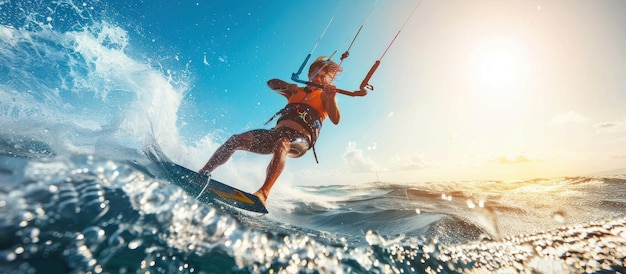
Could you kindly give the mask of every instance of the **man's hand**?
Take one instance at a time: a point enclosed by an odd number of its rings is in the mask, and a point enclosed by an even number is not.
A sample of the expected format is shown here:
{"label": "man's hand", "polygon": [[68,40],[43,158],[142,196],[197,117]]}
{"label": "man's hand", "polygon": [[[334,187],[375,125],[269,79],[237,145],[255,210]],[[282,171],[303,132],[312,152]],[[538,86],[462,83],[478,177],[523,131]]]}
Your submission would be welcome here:
{"label": "man's hand", "polygon": [[330,98],[334,97],[336,93],[336,86],[331,84],[327,84],[323,85],[323,91],[324,95],[329,97]]}

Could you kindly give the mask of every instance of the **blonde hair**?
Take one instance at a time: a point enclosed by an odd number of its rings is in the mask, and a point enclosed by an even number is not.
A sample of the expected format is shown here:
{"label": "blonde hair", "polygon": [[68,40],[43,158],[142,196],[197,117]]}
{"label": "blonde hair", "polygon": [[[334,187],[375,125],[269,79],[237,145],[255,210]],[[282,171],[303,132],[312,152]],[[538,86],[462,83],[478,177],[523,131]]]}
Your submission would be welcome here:
{"label": "blonde hair", "polygon": [[320,72],[318,71],[323,71],[327,73],[337,74],[342,71],[343,71],[341,67],[339,65],[329,58],[325,56],[319,56],[311,65],[309,69],[309,74],[314,74]]}

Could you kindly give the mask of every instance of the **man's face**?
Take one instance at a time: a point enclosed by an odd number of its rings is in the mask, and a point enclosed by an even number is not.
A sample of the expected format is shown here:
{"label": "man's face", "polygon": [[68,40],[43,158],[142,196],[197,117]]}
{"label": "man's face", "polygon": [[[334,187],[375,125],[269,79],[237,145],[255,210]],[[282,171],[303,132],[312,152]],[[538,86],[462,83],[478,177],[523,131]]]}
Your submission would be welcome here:
{"label": "man's face", "polygon": [[334,78],[334,74],[332,73],[328,73],[324,71],[320,71],[316,74],[311,74],[309,75],[310,81],[315,83],[322,84],[331,84]]}

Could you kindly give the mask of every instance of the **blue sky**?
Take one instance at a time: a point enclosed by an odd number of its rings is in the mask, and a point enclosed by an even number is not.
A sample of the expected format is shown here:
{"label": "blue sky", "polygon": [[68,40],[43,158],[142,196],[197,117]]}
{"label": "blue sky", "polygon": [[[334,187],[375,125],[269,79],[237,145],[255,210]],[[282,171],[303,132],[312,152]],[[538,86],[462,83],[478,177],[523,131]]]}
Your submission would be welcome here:
{"label": "blue sky", "polygon": [[[288,162],[283,180],[296,184],[328,183],[336,184],[377,180],[398,181],[506,179],[581,175],[596,171],[626,167],[626,79],[619,74],[626,66],[626,43],[619,27],[626,25],[626,3],[622,1],[429,1],[425,0],[407,24],[370,82],[376,88],[368,96],[356,98],[337,95],[343,119],[338,126],[325,122],[317,147],[320,164],[315,164],[312,154]],[[188,159],[189,165],[200,168],[219,143],[232,134],[264,127],[263,123],[285,104],[284,98],[270,91],[264,83],[271,78],[289,79],[310,51],[331,18],[336,17],[313,55],[330,55],[336,50],[340,56],[372,8],[376,7],[344,63],[344,71],[336,81],[338,88],[356,89],[372,64],[379,58],[417,2],[410,0],[384,1],[348,0],[341,1],[164,1],[124,4],[113,16],[129,24],[120,26],[131,33],[130,53],[156,62],[182,79],[187,86],[178,115],[181,136],[190,147],[207,138],[214,144]],[[227,165],[232,169],[244,167],[255,170],[255,176],[262,176],[268,158],[238,155]]]}

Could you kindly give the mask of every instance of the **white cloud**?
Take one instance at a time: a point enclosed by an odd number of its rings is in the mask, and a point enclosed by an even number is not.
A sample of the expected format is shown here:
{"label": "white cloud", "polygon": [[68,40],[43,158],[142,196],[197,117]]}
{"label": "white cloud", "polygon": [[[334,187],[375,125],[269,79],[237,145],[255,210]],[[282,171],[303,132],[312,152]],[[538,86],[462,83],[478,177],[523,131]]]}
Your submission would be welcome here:
{"label": "white cloud", "polygon": [[592,120],[589,118],[584,116],[573,111],[570,111],[566,113],[557,114],[553,116],[551,120],[552,124],[560,125],[570,123],[581,123],[586,122]]}
{"label": "white cloud", "polygon": [[394,116],[394,112],[390,112],[389,114],[388,112],[387,118],[392,118],[390,117]]}
{"label": "white cloud", "polygon": [[356,148],[356,142],[349,142],[347,146],[343,155],[343,159],[347,164],[350,169],[355,172],[371,172],[380,171],[384,169],[384,168],[373,161],[370,157],[363,154],[363,150]]}
{"label": "white cloud", "polygon": [[390,159],[395,168],[402,170],[415,170],[422,169],[433,166],[433,165],[425,160],[422,154],[417,154],[413,155],[406,155],[404,156],[396,155]]}
{"label": "white cloud", "polygon": [[494,158],[493,161],[498,164],[518,164],[529,163],[535,161],[532,156],[520,154],[518,155],[500,155]]}
{"label": "white cloud", "polygon": [[596,133],[610,133],[621,132],[626,131],[626,118],[625,118],[620,122],[605,122],[597,124],[594,126],[596,129]]}
{"label": "white cloud", "polygon": [[374,142],[368,146],[367,149],[368,150],[376,150],[377,146],[377,144],[378,143]]}

